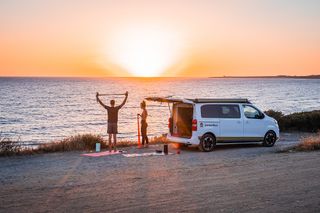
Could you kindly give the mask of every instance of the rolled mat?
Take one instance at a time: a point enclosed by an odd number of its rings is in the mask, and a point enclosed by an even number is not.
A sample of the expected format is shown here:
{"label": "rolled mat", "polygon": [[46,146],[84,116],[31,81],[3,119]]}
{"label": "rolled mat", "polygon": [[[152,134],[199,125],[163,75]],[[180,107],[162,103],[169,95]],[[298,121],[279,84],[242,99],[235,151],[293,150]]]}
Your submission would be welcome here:
{"label": "rolled mat", "polygon": [[[128,157],[139,157],[154,156],[165,156],[165,154],[163,153],[151,152],[153,153],[144,153],[128,154],[123,154],[123,156]],[[174,154],[172,153],[167,153],[170,154]]]}
{"label": "rolled mat", "polygon": [[82,154],[82,156],[97,157],[112,155],[122,154],[126,152],[122,151],[118,151],[114,152],[115,151],[108,152],[110,151],[106,151],[102,152],[88,153]]}

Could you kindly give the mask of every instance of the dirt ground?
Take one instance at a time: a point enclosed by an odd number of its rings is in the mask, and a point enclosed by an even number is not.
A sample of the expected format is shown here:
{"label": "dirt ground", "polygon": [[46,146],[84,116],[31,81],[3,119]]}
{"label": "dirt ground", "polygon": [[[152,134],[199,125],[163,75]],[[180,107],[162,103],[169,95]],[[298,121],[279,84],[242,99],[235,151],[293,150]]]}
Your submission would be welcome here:
{"label": "dirt ground", "polygon": [[[181,154],[174,154],[166,156],[159,156],[128,158],[118,155],[95,158],[81,156],[81,152],[45,154],[38,155],[0,158],[0,212],[146,212],[291,212],[317,212],[320,208],[320,152],[278,153],[276,151],[297,143],[302,134],[296,133],[287,133],[281,135],[281,139],[273,148],[266,148],[258,144],[223,145],[218,147],[214,152],[208,153],[199,152],[196,148],[185,148],[181,150]],[[148,149],[138,150],[134,148],[127,148],[128,153],[151,152],[161,146],[152,146]],[[170,152],[176,153],[176,149],[170,145]]]}

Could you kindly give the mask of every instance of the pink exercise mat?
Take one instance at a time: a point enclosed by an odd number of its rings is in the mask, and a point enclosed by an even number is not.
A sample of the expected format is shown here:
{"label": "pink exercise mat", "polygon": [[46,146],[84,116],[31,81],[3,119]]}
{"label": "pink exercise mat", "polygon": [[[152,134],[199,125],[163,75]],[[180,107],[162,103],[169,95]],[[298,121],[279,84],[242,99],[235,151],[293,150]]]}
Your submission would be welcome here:
{"label": "pink exercise mat", "polygon": [[108,152],[110,151],[103,151],[105,152],[100,152],[88,153],[82,154],[82,156],[97,157],[103,156],[114,155],[126,153],[123,151],[119,151],[113,152],[115,151]]}

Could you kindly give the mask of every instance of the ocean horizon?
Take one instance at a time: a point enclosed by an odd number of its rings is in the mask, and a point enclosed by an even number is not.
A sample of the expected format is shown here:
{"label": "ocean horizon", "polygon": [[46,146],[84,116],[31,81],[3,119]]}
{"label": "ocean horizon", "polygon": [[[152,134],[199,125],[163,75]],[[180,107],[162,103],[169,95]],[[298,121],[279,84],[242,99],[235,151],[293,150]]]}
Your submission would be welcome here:
{"label": "ocean horizon", "polygon": [[[1,112],[0,116],[1,136],[20,138],[22,142],[33,144],[45,143],[61,139],[75,134],[90,133],[107,136],[107,119],[106,110],[95,101],[95,93],[123,93],[128,90],[129,94],[127,103],[119,113],[119,140],[135,140],[137,136],[137,113],[140,113],[139,103],[145,98],[151,96],[171,96],[185,98],[247,98],[263,111],[271,109],[288,114],[296,112],[316,110],[320,108],[320,79],[278,78],[208,78],[162,77],[150,78],[130,77],[5,77],[0,77]],[[169,116],[169,110],[166,104],[147,102],[147,108],[150,114],[148,121],[149,125],[148,129],[150,137],[162,135],[167,132],[167,123]],[[102,101],[108,105],[111,98],[116,99],[116,106],[122,102],[123,97],[102,97]]]}

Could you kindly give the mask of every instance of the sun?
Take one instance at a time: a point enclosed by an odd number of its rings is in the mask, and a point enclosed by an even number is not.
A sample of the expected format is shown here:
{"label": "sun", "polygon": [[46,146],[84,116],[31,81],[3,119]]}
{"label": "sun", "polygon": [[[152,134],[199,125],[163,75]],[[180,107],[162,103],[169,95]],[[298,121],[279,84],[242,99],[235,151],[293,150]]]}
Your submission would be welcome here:
{"label": "sun", "polygon": [[171,66],[175,64],[181,54],[181,39],[172,31],[157,27],[135,27],[137,26],[119,30],[112,35],[105,50],[105,56],[113,63],[122,68],[133,76],[146,77],[155,77],[159,76]]}

